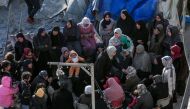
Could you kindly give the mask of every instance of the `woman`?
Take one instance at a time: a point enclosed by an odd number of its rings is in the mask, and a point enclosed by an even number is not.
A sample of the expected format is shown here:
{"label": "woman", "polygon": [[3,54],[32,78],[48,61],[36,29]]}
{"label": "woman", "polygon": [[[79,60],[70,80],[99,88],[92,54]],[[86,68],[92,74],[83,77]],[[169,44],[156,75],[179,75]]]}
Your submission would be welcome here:
{"label": "woman", "polygon": [[117,24],[116,27],[118,28],[122,28],[120,29],[124,32],[122,33],[128,36],[131,37],[132,37],[132,30],[134,29],[135,23],[131,16],[128,14],[127,10],[122,10],[120,16],[121,17],[117,20]]}
{"label": "woman", "polygon": [[115,28],[115,22],[111,17],[111,13],[109,12],[105,12],[103,16],[103,18],[100,22],[99,27],[99,33],[101,37],[102,35],[104,46],[107,47],[108,45],[109,40],[113,35],[113,31]]}
{"label": "woman", "polygon": [[146,52],[143,45],[139,45],[136,47],[136,51],[133,61],[133,65],[137,71],[137,75],[138,75],[140,79],[143,79],[149,76],[149,74],[151,71],[151,62],[149,54]]}
{"label": "woman", "polygon": [[165,34],[164,36],[164,30],[163,25],[160,24],[159,23],[153,31],[153,34],[150,40],[149,51],[154,53],[158,55],[162,55],[163,53],[163,49],[162,45],[164,38]]}
{"label": "woman", "polygon": [[74,109],[73,104],[73,97],[71,92],[67,89],[68,83],[63,81],[59,81],[60,85],[60,88],[53,93],[52,100],[52,109]]}
{"label": "woman", "polygon": [[47,63],[50,59],[51,45],[51,39],[46,32],[44,28],[40,28],[38,31],[37,36],[36,35],[33,39],[33,43],[35,52],[36,57],[37,55],[38,61],[38,68],[39,66],[38,70],[40,71],[41,70],[45,70],[43,69],[47,70],[48,66]]}
{"label": "woman", "polygon": [[116,82],[114,78],[109,78],[107,81],[109,86],[108,88],[104,90],[105,98],[109,101],[107,102],[111,102],[111,105],[113,109],[118,109],[122,107],[122,104],[125,99],[125,95],[123,90],[121,86]]}
{"label": "woman", "polygon": [[135,46],[137,46],[139,44],[145,45],[144,46],[147,50],[147,44],[149,33],[147,28],[146,27],[146,23],[142,21],[138,21],[137,23],[136,21],[136,26],[134,31],[134,35],[132,36],[133,38],[132,37]]}
{"label": "woman", "polygon": [[163,45],[164,49],[163,47],[164,51],[164,55],[170,55],[170,47],[174,45],[175,43],[180,42],[181,42],[180,36],[180,32],[177,26],[175,26],[169,25],[167,28],[167,34],[164,40],[163,41]]}
{"label": "woman", "polygon": [[88,106],[89,108],[91,106],[91,102],[92,100],[91,99],[92,87],[93,86],[89,85],[85,87],[84,94],[81,95],[78,102],[82,104],[84,104]]}
{"label": "woman", "polygon": [[85,57],[90,57],[95,55],[96,49],[95,33],[95,30],[93,25],[90,21],[89,18],[85,17],[84,17],[80,23],[78,25],[80,33],[81,43],[84,54],[85,55],[87,56]]}
{"label": "woman", "polygon": [[31,48],[29,49],[33,50],[32,43],[26,39],[25,40],[25,35],[24,37],[23,33],[18,33],[16,36],[17,40],[14,47],[15,51],[15,60],[18,61],[20,60],[24,51],[24,48]]}
{"label": "woman", "polygon": [[136,89],[138,94],[137,101],[137,102],[133,108],[131,109],[153,109],[153,99],[150,93],[147,89],[145,85],[143,84],[139,84],[137,85],[137,89]]}
{"label": "woman", "polygon": [[66,43],[69,50],[75,50],[80,56],[82,52],[80,41],[80,34],[79,29],[75,23],[71,20],[68,20],[63,30],[63,34],[66,40]]}
{"label": "woman", "polygon": [[134,49],[133,43],[130,37],[126,36],[127,35],[122,34],[122,30],[120,28],[116,28],[114,31],[114,35],[109,41],[109,46],[115,46],[117,49],[119,54],[121,51],[126,51],[126,50],[130,52],[130,55],[133,51],[133,47]]}
{"label": "woman", "polygon": [[[174,69],[172,58],[169,56],[165,56],[162,58],[162,62],[164,66],[162,74],[163,82],[163,83],[167,83],[168,85],[168,90],[169,96],[173,98],[172,100],[177,100],[176,99],[175,91],[176,87],[176,78],[175,67]],[[172,102],[174,101],[170,101]]]}
{"label": "woman", "polygon": [[51,49],[51,55],[52,61],[57,62],[59,61],[59,56],[60,58],[61,52],[60,51],[62,46],[65,45],[66,45],[64,39],[63,35],[60,30],[60,27],[56,26],[51,30],[53,31],[49,32],[49,34],[51,41],[52,46]]}
{"label": "woman", "polygon": [[157,75],[153,76],[153,82],[149,88],[149,90],[153,98],[154,103],[154,107],[158,106],[162,108],[160,109],[167,109],[169,108],[170,98],[168,92],[167,84],[164,84],[162,81],[162,76],[160,75]]}

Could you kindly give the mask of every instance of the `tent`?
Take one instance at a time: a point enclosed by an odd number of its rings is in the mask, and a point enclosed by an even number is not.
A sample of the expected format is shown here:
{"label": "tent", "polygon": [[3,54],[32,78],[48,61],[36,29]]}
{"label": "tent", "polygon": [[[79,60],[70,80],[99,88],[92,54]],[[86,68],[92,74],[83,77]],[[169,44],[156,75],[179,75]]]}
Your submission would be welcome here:
{"label": "tent", "polygon": [[0,6],[4,6],[7,7],[8,6],[9,0],[0,0]]}
{"label": "tent", "polygon": [[151,20],[153,18],[157,8],[157,0],[125,0],[99,0],[101,1],[97,0],[95,1],[99,3],[95,3],[100,5],[95,5],[91,7],[90,6],[91,10],[86,13],[86,17],[87,15],[90,19],[92,16],[91,12],[95,9],[97,9],[99,16],[102,16],[105,11],[109,11],[111,12],[114,19],[117,19],[120,14],[120,13],[122,9],[126,9],[136,22],[137,21],[142,20],[147,21]]}

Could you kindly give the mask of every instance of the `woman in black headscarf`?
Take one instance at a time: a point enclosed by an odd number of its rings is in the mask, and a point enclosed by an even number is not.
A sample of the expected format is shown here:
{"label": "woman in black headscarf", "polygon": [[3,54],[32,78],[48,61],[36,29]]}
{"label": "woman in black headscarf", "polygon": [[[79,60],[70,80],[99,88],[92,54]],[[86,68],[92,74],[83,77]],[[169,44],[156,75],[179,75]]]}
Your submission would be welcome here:
{"label": "woman in black headscarf", "polygon": [[51,45],[51,39],[47,33],[46,32],[44,28],[39,28],[37,35],[33,38],[33,42],[35,54],[37,56],[38,60],[37,64],[38,63],[39,70],[38,68],[39,72],[41,70],[47,70],[48,66],[47,63],[50,59],[50,55],[51,47],[52,43]]}
{"label": "woman in black headscarf", "polygon": [[144,46],[146,50],[147,48],[147,44],[149,33],[147,28],[146,27],[146,23],[143,21],[139,21],[135,23],[137,24],[136,25],[133,33],[134,34],[132,39],[133,39],[135,47],[136,46],[139,44],[145,45]]}
{"label": "woman in black headscarf", "polygon": [[131,37],[132,35],[132,30],[134,29],[135,23],[135,22],[132,18],[128,13],[127,10],[123,10],[122,9],[121,14],[118,20],[117,19],[117,23],[116,27],[121,29],[123,33],[124,34]]}

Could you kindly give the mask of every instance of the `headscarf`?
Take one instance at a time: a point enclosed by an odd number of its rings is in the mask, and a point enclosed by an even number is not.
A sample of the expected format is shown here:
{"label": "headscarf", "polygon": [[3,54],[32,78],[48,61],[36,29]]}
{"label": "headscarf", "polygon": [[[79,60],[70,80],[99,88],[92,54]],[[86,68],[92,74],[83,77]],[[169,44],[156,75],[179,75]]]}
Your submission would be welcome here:
{"label": "headscarf", "polygon": [[[79,24],[84,28],[88,28],[89,27],[91,23],[89,18],[88,17],[84,17],[80,23]],[[88,25],[89,26],[85,27],[86,23]]]}
{"label": "headscarf", "polygon": [[105,20],[105,17],[108,16],[111,18],[111,13],[107,11],[106,11],[103,16],[103,20],[102,24],[101,24],[103,28],[106,28],[108,24],[109,25],[111,23],[111,19],[108,21]]}
{"label": "headscarf", "polygon": [[172,55],[172,57],[173,60],[180,58],[181,56],[181,48],[177,45],[176,44],[174,45],[169,49],[173,52],[175,53],[170,55]]}
{"label": "headscarf", "polygon": [[39,28],[38,31],[37,36],[41,36],[41,32],[42,34],[45,30],[45,28]]}
{"label": "headscarf", "polygon": [[118,33],[121,37],[122,33],[122,30],[120,28],[116,28],[114,31],[114,33]]}
{"label": "headscarf", "polygon": [[119,99],[124,98],[124,92],[120,85],[116,82],[114,78],[110,78],[107,80],[108,84],[109,87],[106,89],[104,91],[106,98],[110,101],[114,101]]}
{"label": "headscarf", "polygon": [[110,59],[113,59],[113,56],[112,56],[114,52],[118,51],[117,50],[115,46],[108,46],[106,50],[107,53]]}
{"label": "headscarf", "polygon": [[153,75],[153,80],[154,84],[161,83],[162,83],[162,76],[160,75],[155,75],[154,77]]}
{"label": "headscarf", "polygon": [[137,89],[139,96],[141,96],[147,93],[148,92],[146,86],[143,84],[139,84],[137,85]]}
{"label": "headscarf", "polygon": [[172,62],[173,62],[172,58],[169,56],[165,56],[161,59],[162,61],[162,63],[164,67],[172,67],[173,66]]}
{"label": "headscarf", "polygon": [[136,48],[136,54],[140,54],[144,52],[145,50],[145,49],[143,45],[139,44]]}
{"label": "headscarf", "polygon": [[31,51],[31,49],[29,48],[24,48],[24,56],[27,56]]}
{"label": "headscarf", "polygon": [[127,75],[126,74],[126,79],[128,79],[132,77],[136,76],[136,69],[134,67],[130,66],[129,66],[126,71]]}
{"label": "headscarf", "polygon": [[61,52],[64,53],[67,51],[69,51],[67,47],[62,47]]}
{"label": "headscarf", "polygon": [[91,85],[87,85],[85,88],[84,92],[86,95],[90,95],[92,92],[92,86]]}

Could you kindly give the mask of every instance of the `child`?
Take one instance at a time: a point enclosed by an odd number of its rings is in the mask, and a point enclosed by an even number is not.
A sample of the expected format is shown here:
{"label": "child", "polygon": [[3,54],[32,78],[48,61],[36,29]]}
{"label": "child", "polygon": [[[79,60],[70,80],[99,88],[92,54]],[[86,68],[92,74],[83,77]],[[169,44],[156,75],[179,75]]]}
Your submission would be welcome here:
{"label": "child", "polygon": [[69,57],[69,51],[67,47],[62,47],[61,51],[62,53],[62,55],[60,57],[60,62],[66,62]]}
{"label": "child", "polygon": [[23,72],[21,77],[22,79],[22,80],[19,86],[20,97],[21,101],[21,109],[29,109],[29,107],[31,96],[30,86],[31,86],[29,82],[31,78],[31,76],[32,76],[30,72]]}
{"label": "child", "polygon": [[36,58],[34,54],[33,54],[31,49],[29,48],[24,48],[24,51],[22,56],[20,60],[21,61],[28,59],[30,59],[32,61],[36,61]]}
{"label": "child", "polygon": [[0,107],[8,108],[12,106],[13,106],[14,101],[13,100],[13,95],[17,93],[18,92],[18,88],[17,85],[14,89],[12,86],[12,81],[11,77],[5,76],[4,76],[1,81],[0,90]]}
{"label": "child", "polygon": [[[69,63],[75,63],[84,62],[84,58],[83,58],[79,56],[78,55],[73,49],[70,53],[69,58],[66,62]],[[79,77],[80,67],[75,67],[71,66],[69,70],[69,78],[71,78],[75,72],[75,77],[78,78]]]}

